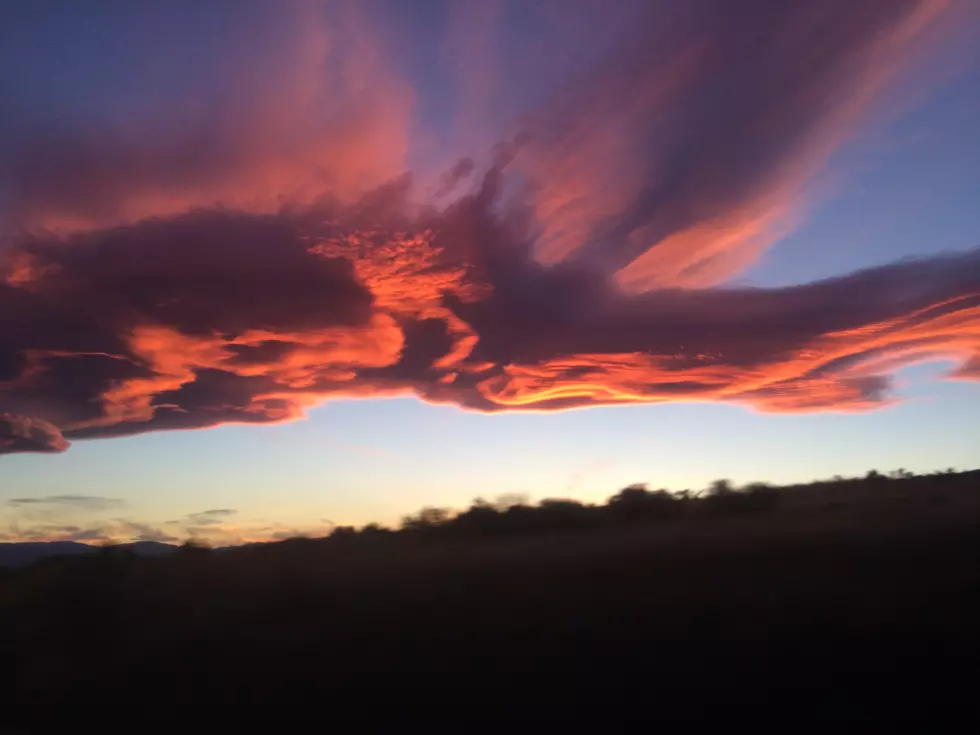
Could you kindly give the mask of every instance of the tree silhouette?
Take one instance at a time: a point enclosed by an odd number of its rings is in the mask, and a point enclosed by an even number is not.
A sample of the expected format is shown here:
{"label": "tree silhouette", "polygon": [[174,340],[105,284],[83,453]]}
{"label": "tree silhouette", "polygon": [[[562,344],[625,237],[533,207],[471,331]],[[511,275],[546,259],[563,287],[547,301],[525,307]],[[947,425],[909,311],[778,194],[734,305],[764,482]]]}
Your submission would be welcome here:
{"label": "tree silhouette", "polygon": [[425,507],[413,516],[406,516],[402,522],[402,527],[407,530],[416,530],[425,529],[444,524],[450,519],[451,513],[447,508]]}
{"label": "tree silhouette", "polygon": [[722,496],[730,494],[734,492],[731,482],[727,479],[717,479],[710,484],[709,491],[709,496],[714,497]]}
{"label": "tree silhouette", "polygon": [[608,508],[611,515],[615,518],[627,521],[635,521],[652,520],[672,518],[680,513],[682,509],[682,499],[674,496],[665,490],[651,492],[645,484],[635,484],[629,486],[610,498],[608,502]]}

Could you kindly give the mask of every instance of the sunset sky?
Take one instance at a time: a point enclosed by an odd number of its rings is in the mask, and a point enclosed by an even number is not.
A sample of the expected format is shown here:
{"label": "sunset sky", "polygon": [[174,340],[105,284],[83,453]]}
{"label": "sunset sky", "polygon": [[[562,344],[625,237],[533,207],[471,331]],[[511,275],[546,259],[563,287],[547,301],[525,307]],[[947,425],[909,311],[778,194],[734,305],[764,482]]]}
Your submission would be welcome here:
{"label": "sunset sky", "polygon": [[680,491],[715,480],[789,482],[903,467],[917,471],[980,466],[980,4],[969,0],[459,0],[198,0],[37,2],[0,8],[0,540],[181,540],[193,536],[218,544],[327,532],[333,524],[389,523],[425,505],[455,507],[507,493],[597,501],[635,481]]}

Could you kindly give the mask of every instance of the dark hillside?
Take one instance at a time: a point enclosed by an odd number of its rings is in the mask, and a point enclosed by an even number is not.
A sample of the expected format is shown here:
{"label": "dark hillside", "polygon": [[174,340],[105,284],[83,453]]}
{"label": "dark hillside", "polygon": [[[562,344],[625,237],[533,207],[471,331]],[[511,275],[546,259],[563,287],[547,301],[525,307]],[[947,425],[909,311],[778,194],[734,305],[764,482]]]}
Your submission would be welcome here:
{"label": "dark hillside", "polygon": [[669,712],[679,695],[755,699],[788,685],[817,687],[831,697],[875,690],[941,692],[980,663],[980,472],[924,477],[871,478],[787,489],[757,486],[743,492],[718,483],[708,495],[683,499],[631,488],[594,507],[563,501],[501,509],[482,503],[455,517],[431,509],[407,521],[403,530],[339,529],[327,539],[296,539],[217,552],[189,545],[166,557],[147,557],[116,549],[53,559],[4,573],[2,600],[3,689],[24,703],[91,701],[109,692],[133,702],[270,702],[297,698],[340,711],[366,695],[464,702],[473,699],[548,708],[625,699],[629,706]]}

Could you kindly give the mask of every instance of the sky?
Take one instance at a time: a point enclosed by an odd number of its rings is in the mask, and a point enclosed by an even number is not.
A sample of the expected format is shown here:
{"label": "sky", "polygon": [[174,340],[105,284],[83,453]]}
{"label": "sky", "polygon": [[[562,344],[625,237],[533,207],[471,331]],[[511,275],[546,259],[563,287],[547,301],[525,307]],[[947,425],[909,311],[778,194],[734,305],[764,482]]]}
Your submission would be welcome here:
{"label": "sky", "polygon": [[59,2],[0,5],[0,507],[0,540],[201,540],[220,545],[328,532],[334,525],[391,524],[424,506],[463,508],[474,498],[516,493],[597,502],[632,482],[675,490],[703,487],[715,479],[788,483],[902,467],[915,471],[977,467],[980,449],[980,8],[969,0],[815,0],[804,5],[773,0],[480,0]]}

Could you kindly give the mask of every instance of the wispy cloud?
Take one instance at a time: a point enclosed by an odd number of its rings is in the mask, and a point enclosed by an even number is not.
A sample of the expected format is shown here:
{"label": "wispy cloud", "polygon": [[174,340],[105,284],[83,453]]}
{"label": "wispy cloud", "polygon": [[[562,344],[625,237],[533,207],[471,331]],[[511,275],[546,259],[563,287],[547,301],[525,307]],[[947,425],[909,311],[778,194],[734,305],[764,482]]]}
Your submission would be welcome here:
{"label": "wispy cloud", "polygon": [[[50,78],[29,78],[51,90],[61,89],[62,65],[86,65],[89,97],[79,106],[75,94],[53,92],[39,105],[34,87],[1,77],[7,102],[0,125],[5,140],[0,145],[1,183],[16,182],[0,202],[0,220],[27,228],[65,232],[131,222],[149,216],[169,216],[212,204],[275,212],[284,199],[305,200],[323,195],[351,198],[401,172],[413,94],[393,70],[378,63],[381,41],[373,24],[356,5],[299,0],[274,7],[261,0],[219,0],[206,6],[173,2],[154,8],[121,9],[105,3],[82,8],[68,4],[36,17],[12,8],[0,44],[5,65],[17,58],[37,75],[51,69]],[[151,101],[141,91],[107,81],[120,78],[117,58],[104,53],[102,34],[74,35],[61,46],[61,64],[51,67],[49,41],[60,29],[83,23],[114,30],[112,42],[125,56],[127,68],[155,90]],[[192,72],[171,56],[177,42],[197,67]],[[179,28],[201,28],[212,24],[221,31],[194,39]],[[112,111],[95,109],[106,97],[112,99]]]}
{"label": "wispy cloud", "polygon": [[9,505],[20,507],[29,506],[43,506],[90,511],[101,511],[120,507],[126,504],[120,499],[100,496],[74,495],[61,495],[34,497],[12,498],[7,501]]}
{"label": "wispy cloud", "polygon": [[237,514],[238,511],[234,509],[215,509],[211,510],[188,514],[185,520],[185,524],[189,526],[202,526],[220,524],[226,522],[228,518]]}
{"label": "wispy cloud", "polygon": [[67,495],[38,498],[15,498],[7,502],[16,511],[0,529],[0,542],[48,541],[75,541],[93,544],[126,543],[145,541],[178,544],[191,539],[219,546],[278,540],[300,536],[319,537],[328,535],[335,525],[328,520],[317,520],[301,525],[251,518],[238,520],[239,510],[229,508],[218,508],[189,513],[180,518],[160,523],[128,517],[91,518],[92,514],[117,509],[122,503],[110,498]]}
{"label": "wispy cloud", "polygon": [[152,524],[122,519],[114,519],[83,524],[69,524],[45,522],[33,522],[23,523],[15,521],[9,524],[5,530],[0,529],[0,541],[11,542],[44,541],[75,541],[94,544],[119,543],[126,543],[142,541],[154,541],[164,543],[176,543],[182,539]]}

